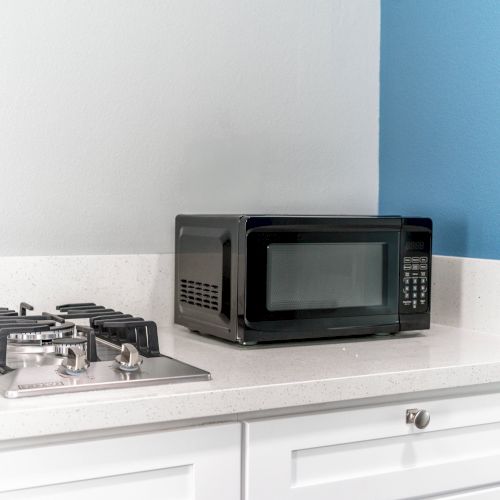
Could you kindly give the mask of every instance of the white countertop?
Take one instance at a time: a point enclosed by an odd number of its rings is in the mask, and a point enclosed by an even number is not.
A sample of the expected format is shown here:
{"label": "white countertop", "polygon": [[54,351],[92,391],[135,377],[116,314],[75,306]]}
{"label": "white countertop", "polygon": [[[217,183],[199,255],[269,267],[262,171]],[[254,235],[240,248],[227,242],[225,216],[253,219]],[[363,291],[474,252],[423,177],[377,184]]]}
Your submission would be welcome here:
{"label": "white countertop", "polygon": [[[435,325],[428,331],[393,336],[287,344],[277,346],[242,347],[191,333],[180,327],[160,330],[160,345],[162,353],[212,372],[212,381],[108,390],[8,400],[0,396],[0,440],[52,435],[73,432],[109,429],[126,426],[154,424],[200,418],[217,419],[227,415],[338,402],[353,402],[358,399],[454,388],[500,382],[500,334],[488,334]],[[5,391],[10,375],[0,377],[0,392]]]}

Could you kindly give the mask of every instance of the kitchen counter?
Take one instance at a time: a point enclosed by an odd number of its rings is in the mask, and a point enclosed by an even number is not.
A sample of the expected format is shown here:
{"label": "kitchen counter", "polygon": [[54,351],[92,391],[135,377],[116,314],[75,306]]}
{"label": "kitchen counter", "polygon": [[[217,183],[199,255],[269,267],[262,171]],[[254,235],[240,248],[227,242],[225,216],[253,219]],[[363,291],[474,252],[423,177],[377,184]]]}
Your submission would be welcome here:
{"label": "kitchen counter", "polygon": [[[481,333],[444,326],[434,325],[431,330],[397,335],[287,344],[272,346],[242,347],[191,333],[179,326],[160,330],[160,346],[163,353],[211,372],[211,381],[87,392],[10,400],[0,397],[0,441],[66,433],[121,428],[128,426],[170,423],[176,425],[194,419],[213,421],[238,418],[242,413],[249,414],[277,410],[293,411],[301,407],[316,409],[319,405],[341,403],[354,406],[366,398],[379,398],[423,391],[447,390],[500,382],[500,335]],[[9,384],[11,374],[0,377],[0,389],[2,393]]]}

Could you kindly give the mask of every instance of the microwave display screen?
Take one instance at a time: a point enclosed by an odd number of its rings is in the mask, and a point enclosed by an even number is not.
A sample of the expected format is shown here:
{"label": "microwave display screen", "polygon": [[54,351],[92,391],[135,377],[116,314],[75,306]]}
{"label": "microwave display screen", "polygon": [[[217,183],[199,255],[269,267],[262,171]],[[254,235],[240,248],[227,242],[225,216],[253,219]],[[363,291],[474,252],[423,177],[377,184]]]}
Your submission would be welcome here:
{"label": "microwave display screen", "polygon": [[362,243],[285,243],[269,244],[267,248],[267,287],[266,306],[269,311],[301,310],[380,306],[384,304],[384,278],[386,271],[385,259],[388,244],[380,242],[364,242]]}

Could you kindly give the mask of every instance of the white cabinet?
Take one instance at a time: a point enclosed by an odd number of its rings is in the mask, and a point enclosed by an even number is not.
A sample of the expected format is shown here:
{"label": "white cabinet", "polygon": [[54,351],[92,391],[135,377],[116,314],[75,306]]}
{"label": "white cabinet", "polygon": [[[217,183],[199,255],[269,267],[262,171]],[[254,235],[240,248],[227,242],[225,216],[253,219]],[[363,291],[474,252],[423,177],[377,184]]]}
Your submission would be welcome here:
{"label": "white cabinet", "polygon": [[[381,500],[419,498],[487,499],[500,498],[500,395],[488,395],[377,406],[300,416],[248,421],[244,424],[244,454],[245,500],[351,500]],[[406,423],[407,408],[425,408],[432,414],[429,426],[422,430]]]}
{"label": "white cabinet", "polygon": [[16,500],[21,499],[54,500],[65,499],[80,500],[115,498],[122,500],[163,498],[170,500],[237,500],[240,496],[241,424],[231,423],[110,438],[99,439],[4,451],[0,452],[0,499]]}
{"label": "white cabinet", "polygon": [[449,500],[498,500],[500,497],[500,486],[495,486],[491,487],[481,488],[465,492],[442,496],[435,497],[436,499]]}
{"label": "white cabinet", "polygon": [[[53,444],[0,451],[0,500],[57,500],[70,497],[75,500],[108,498],[133,499],[163,498],[167,500],[239,500],[243,490],[243,500],[379,500],[429,498],[447,500],[496,500],[500,498],[500,393],[466,397],[372,406],[275,418],[248,420],[242,423],[232,423]],[[425,408],[432,416],[429,426],[422,430],[406,423],[406,411],[410,408]]]}

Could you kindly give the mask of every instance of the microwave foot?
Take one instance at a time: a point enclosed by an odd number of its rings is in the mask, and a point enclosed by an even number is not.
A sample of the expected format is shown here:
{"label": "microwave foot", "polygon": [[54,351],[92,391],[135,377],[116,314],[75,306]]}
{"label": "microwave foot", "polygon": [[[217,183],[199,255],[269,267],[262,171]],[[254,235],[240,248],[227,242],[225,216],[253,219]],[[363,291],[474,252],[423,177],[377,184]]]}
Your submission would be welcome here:
{"label": "microwave foot", "polygon": [[375,336],[388,336],[393,335],[396,333],[388,332],[377,332],[379,333],[374,333]]}

